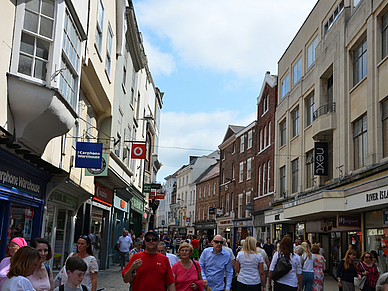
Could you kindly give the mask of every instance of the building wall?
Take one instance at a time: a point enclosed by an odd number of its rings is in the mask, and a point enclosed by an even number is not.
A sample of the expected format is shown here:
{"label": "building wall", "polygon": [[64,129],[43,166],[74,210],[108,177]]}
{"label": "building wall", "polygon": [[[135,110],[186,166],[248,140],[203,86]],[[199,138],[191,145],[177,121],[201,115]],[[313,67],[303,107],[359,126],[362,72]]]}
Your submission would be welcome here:
{"label": "building wall", "polygon": [[[196,213],[195,220],[196,222],[210,220],[215,220],[216,216],[216,209],[220,207],[219,200],[219,175],[217,174],[210,178],[203,181],[198,182],[196,185],[197,198],[196,201]],[[214,208],[215,214],[209,214],[209,207]],[[199,197],[199,189],[201,189],[201,197]],[[206,188],[206,193],[205,198],[203,192]],[[205,220],[203,215],[204,211],[206,216]],[[210,188],[210,196],[209,193],[209,186]]]}

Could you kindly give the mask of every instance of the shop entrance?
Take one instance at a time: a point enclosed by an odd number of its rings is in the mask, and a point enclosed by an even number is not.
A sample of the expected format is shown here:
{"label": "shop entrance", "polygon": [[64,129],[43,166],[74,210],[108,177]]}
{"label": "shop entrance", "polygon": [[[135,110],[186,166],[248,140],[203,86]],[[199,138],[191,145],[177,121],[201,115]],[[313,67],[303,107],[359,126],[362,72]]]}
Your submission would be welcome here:
{"label": "shop entrance", "polygon": [[52,247],[53,251],[53,264],[52,266],[53,270],[60,270],[71,251],[76,251],[71,243],[71,220],[70,218],[74,215],[73,211],[63,208],[56,207],[52,204],[48,204],[47,207],[45,226],[45,237],[50,243]]}
{"label": "shop entrance", "polygon": [[33,224],[34,208],[21,205],[15,203],[11,203],[10,213],[10,217],[7,236],[7,246],[13,237],[22,237],[26,240],[29,245],[31,243]]}

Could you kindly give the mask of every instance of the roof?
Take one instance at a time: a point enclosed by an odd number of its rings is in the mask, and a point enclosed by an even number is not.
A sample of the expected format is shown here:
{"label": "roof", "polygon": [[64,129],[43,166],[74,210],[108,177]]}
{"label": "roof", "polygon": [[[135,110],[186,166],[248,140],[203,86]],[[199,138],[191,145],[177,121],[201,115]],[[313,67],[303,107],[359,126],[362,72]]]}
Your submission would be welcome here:
{"label": "roof", "polygon": [[270,75],[270,73],[268,70],[265,75],[264,79],[259,96],[257,98],[257,104],[259,104],[262,98],[263,92],[264,94],[265,85],[267,84],[272,88],[277,85],[277,75]]}
{"label": "roof", "polygon": [[226,133],[224,137],[223,142],[224,142],[228,139],[233,135],[234,135],[239,132],[245,128],[245,126],[239,126],[233,125],[229,125]]}
{"label": "roof", "polygon": [[215,177],[219,175],[219,162],[217,162],[217,163],[210,166],[194,181],[194,185],[195,184],[206,181],[207,180]]}

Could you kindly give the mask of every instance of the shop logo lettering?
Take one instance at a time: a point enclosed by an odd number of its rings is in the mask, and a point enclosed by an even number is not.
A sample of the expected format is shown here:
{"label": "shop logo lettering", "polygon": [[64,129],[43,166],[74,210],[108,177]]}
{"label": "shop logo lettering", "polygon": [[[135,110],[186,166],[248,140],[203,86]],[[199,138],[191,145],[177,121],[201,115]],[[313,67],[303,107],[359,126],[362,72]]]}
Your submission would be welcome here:
{"label": "shop logo lettering", "polygon": [[316,173],[319,174],[325,174],[325,165],[324,167],[325,158],[324,154],[325,152],[323,148],[317,148],[316,159]]}
{"label": "shop logo lettering", "polygon": [[376,201],[379,200],[388,199],[388,191],[384,190],[380,190],[379,192],[369,193],[366,194],[366,202]]}
{"label": "shop logo lettering", "polygon": [[23,177],[10,174],[9,171],[3,172],[5,171],[0,171],[0,183],[5,184],[12,185],[12,186],[21,188],[37,193],[41,192],[40,191],[40,185],[33,183],[31,180],[27,180]]}

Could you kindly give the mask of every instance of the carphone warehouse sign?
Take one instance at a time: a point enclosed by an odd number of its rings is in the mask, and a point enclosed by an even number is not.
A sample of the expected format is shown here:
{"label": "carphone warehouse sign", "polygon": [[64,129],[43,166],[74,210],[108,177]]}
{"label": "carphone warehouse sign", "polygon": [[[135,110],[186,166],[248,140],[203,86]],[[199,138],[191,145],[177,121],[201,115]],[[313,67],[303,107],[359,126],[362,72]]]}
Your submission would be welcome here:
{"label": "carphone warehouse sign", "polygon": [[101,168],[101,164],[103,144],[101,143],[78,142],[77,141],[76,148],[75,167],[82,168],[92,168],[99,169]]}

